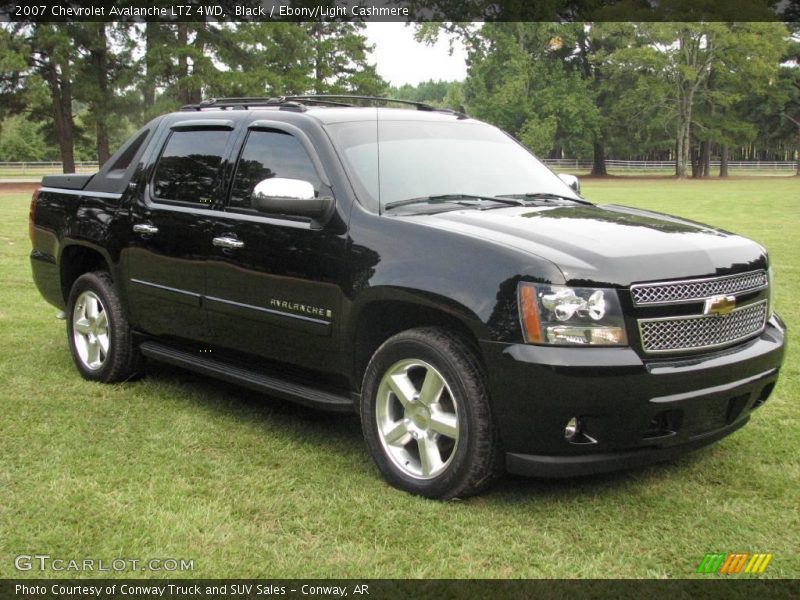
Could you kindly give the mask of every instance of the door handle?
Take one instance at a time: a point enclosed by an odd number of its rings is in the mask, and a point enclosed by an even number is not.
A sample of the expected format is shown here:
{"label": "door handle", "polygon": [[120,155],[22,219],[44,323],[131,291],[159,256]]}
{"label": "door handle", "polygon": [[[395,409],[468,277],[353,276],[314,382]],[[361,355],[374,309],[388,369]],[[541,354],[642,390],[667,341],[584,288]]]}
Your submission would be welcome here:
{"label": "door handle", "polygon": [[215,237],[212,241],[213,245],[218,247],[232,249],[236,249],[244,247],[244,242],[232,237]]}
{"label": "door handle", "polygon": [[138,223],[133,225],[133,231],[137,233],[151,235],[158,233],[158,228],[152,225],[145,223]]}

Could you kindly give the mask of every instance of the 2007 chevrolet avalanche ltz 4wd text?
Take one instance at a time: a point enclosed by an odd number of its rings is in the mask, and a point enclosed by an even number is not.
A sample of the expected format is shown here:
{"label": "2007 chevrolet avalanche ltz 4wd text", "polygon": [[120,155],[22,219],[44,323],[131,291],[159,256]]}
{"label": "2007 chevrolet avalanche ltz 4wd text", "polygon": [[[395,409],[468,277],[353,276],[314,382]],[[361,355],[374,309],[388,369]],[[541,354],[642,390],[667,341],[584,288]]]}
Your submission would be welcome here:
{"label": "2007 chevrolet avalanche ltz 4wd text", "polygon": [[705,225],[649,211],[588,202],[580,196],[577,178],[555,175],[506,133],[461,114],[420,104],[388,109],[386,99],[361,99],[309,97],[210,100],[155,119],[134,135],[96,174],[47,176],[32,199],[30,217],[32,275],[43,297],[66,313],[68,343],[77,369],[86,380],[119,382],[138,374],[146,357],[312,406],[359,412],[367,447],[383,476],[397,488],[433,498],[462,497],[479,492],[504,471],[546,477],[576,476],[647,464],[711,443],[740,428],[773,391],[784,354],[785,325],[772,309],[771,274],[766,250],[753,241]]}

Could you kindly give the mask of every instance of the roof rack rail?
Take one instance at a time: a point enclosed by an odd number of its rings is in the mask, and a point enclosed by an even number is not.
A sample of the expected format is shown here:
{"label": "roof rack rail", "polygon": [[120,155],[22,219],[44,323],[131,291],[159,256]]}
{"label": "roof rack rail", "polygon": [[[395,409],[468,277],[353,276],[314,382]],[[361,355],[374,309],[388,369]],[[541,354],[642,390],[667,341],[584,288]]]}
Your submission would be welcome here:
{"label": "roof rack rail", "polygon": [[227,97],[225,98],[212,98],[206,99],[197,104],[192,104],[186,105],[181,108],[182,111],[199,111],[210,108],[233,109],[247,109],[254,107],[276,106],[277,107],[300,112],[305,111],[306,107],[299,103],[287,100],[285,97]]}
{"label": "roof rack rail", "polygon": [[364,100],[379,103],[397,103],[401,104],[412,105],[416,107],[420,110],[427,110],[434,111],[436,108],[425,103],[401,99],[363,95],[337,94],[310,94],[306,95],[301,95],[287,96],[286,99],[299,100],[332,100],[336,99],[347,100]]}
{"label": "roof rack rail", "polygon": [[211,98],[204,100],[197,104],[190,104],[182,107],[181,111],[199,111],[210,108],[231,109],[248,109],[254,107],[278,107],[282,109],[304,112],[307,104],[337,107],[352,107],[357,106],[350,101],[368,101],[374,104],[384,104],[393,103],[414,106],[417,110],[448,113],[461,118],[467,118],[467,115],[462,112],[446,108],[438,108],[422,102],[375,96],[337,94],[313,94],[311,95],[296,95],[272,97],[239,97]]}
{"label": "roof rack rail", "polygon": [[326,100],[334,100],[338,99],[347,100],[364,100],[376,103],[394,103],[414,106],[419,110],[435,112],[442,112],[455,115],[461,118],[467,118],[467,115],[462,111],[458,111],[447,108],[439,108],[423,102],[402,99],[383,97],[362,95],[334,94],[314,94],[308,95],[285,96],[287,100],[307,101]]}

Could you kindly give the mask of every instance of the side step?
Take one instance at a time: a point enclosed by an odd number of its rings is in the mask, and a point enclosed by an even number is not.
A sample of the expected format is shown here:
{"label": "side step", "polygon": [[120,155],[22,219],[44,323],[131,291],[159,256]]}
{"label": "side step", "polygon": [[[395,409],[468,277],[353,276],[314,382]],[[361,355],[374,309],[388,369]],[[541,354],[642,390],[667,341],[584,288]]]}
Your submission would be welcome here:
{"label": "side step", "polygon": [[180,367],[205,375],[257,391],[315,408],[340,412],[354,412],[354,402],[348,397],[299,383],[289,381],[248,369],[234,366],[218,360],[171,347],[157,342],[145,341],[140,346],[141,353],[148,358]]}

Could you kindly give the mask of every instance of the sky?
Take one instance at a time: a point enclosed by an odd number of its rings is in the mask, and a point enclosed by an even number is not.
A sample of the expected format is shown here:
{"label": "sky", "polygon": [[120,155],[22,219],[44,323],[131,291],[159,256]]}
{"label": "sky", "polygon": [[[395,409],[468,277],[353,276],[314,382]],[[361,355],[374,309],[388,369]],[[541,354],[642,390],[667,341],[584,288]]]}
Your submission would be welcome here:
{"label": "sky", "polygon": [[412,85],[431,79],[435,80],[460,81],[466,77],[465,50],[460,42],[455,42],[453,55],[449,56],[449,45],[447,37],[442,35],[435,46],[429,46],[414,41],[414,27],[400,23],[378,22],[368,22],[364,32],[370,44],[376,45],[372,60],[377,66],[378,73],[393,86],[400,86],[407,83]]}

